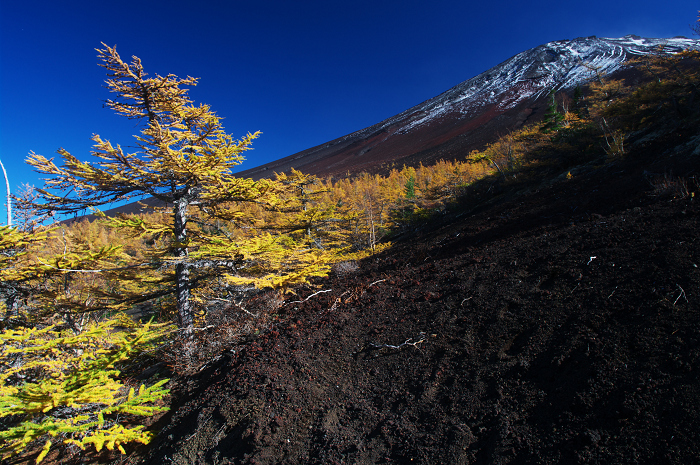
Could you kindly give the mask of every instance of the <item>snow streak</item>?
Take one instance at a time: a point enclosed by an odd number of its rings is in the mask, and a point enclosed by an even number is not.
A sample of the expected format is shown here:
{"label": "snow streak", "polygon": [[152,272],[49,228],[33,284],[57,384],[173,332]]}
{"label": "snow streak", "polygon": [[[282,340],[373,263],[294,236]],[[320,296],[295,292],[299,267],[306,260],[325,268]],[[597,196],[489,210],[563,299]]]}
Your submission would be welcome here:
{"label": "snow streak", "polygon": [[346,136],[343,140],[359,138],[394,127],[391,132],[407,133],[420,126],[439,120],[448,115],[452,118],[467,119],[482,112],[485,107],[493,104],[499,112],[506,111],[529,99],[537,99],[554,90],[572,89],[593,80],[597,73],[610,74],[624,67],[628,58],[654,53],[676,53],[686,49],[700,49],[700,41],[681,37],[666,39],[642,38],[631,34],[622,38],[602,38],[590,37],[551,42],[518,54],[493,68],[452,88],[440,95],[378,124]]}

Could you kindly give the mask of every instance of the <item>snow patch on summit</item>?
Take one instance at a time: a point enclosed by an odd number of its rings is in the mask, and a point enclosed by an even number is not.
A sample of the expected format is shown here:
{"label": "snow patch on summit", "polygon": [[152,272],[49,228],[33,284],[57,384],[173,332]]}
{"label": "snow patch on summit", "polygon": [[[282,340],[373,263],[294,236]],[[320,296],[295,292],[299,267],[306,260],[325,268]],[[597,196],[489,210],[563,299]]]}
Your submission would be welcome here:
{"label": "snow patch on summit", "polygon": [[467,118],[480,112],[486,105],[495,104],[498,110],[502,112],[515,107],[523,101],[539,98],[553,90],[570,89],[594,80],[597,73],[610,74],[624,67],[627,60],[632,56],[639,56],[654,53],[676,53],[683,50],[700,48],[700,41],[681,37],[666,39],[643,38],[631,35],[620,38],[601,38],[591,37],[551,42],[516,55],[497,66],[401,114],[380,123],[381,128],[396,124],[402,124],[396,133],[407,133],[420,126],[437,121],[447,115],[457,115],[461,118]]}

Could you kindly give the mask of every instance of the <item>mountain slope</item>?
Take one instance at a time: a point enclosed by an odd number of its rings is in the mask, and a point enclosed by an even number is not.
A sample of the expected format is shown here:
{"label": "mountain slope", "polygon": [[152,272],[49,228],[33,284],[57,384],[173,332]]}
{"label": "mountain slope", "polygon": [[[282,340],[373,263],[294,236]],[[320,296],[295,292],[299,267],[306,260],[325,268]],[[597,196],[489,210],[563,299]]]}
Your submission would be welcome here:
{"label": "mountain slope", "polygon": [[[178,379],[172,414],[163,420],[161,434],[139,464],[298,464],[359,463],[551,464],[696,463],[700,453],[700,302],[696,293],[700,285],[700,204],[686,190],[697,191],[698,112],[693,119],[645,145],[636,145],[625,159],[591,167],[566,181],[517,187],[452,216],[437,219],[388,251],[362,262],[356,269],[332,274],[271,311],[281,320],[247,345],[234,346],[194,375]],[[685,175],[688,189],[673,190],[673,178],[648,175],[671,171]],[[246,318],[242,310],[233,307],[229,318]],[[247,312],[271,312],[270,308],[248,306]]]}
{"label": "mountain slope", "polygon": [[[653,106],[657,118],[630,138],[625,156],[609,157],[601,146],[598,157],[563,176],[544,165],[527,176],[494,176],[471,185],[453,209],[437,213],[385,252],[321,278],[285,301],[260,298],[241,308],[211,309],[211,333],[199,335],[202,340],[225,340],[225,321],[266,321],[270,324],[250,341],[230,345],[230,350],[175,381],[171,413],[161,419],[162,432],[151,448],[129,463],[270,463],[513,463],[694,463],[700,453],[700,308],[696,294],[700,281],[699,207],[697,203],[700,112],[695,103],[698,75],[663,109],[671,94],[660,95]],[[632,105],[629,119],[645,113]]]}
{"label": "mountain slope", "polygon": [[595,78],[597,73],[613,74],[624,69],[626,61],[635,56],[661,52],[668,53],[690,48],[700,48],[700,41],[685,38],[651,39],[631,35],[618,39],[610,39],[591,37],[552,42],[523,52],[493,68],[393,117],[367,128],[265,165],[241,172],[240,176],[258,179],[295,168],[309,174],[342,176],[347,173],[372,172],[392,164],[427,164],[437,160],[462,158],[470,151],[481,147],[531,119],[541,119],[547,106],[547,97],[551,90],[570,90]]}

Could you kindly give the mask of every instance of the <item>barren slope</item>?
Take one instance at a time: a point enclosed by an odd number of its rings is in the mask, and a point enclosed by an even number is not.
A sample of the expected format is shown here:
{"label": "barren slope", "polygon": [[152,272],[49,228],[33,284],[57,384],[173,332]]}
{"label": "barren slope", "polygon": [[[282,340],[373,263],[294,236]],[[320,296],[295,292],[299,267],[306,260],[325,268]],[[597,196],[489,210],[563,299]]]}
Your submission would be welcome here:
{"label": "barren slope", "polygon": [[[484,204],[477,195],[469,200],[470,209],[444,217],[385,254],[363,263],[358,271],[318,281],[323,292],[303,302],[282,306],[279,322],[253,342],[229,352],[195,376],[178,380],[172,414],[163,420],[164,428],[145,463],[213,464],[334,463],[676,463],[696,463],[700,454],[700,243],[698,239],[700,209],[694,197],[674,198],[674,190],[663,191],[650,173],[675,172],[689,178],[697,174],[697,159],[689,154],[697,143],[682,154],[668,150],[663,158],[657,145],[627,161],[591,168],[571,180],[532,188],[517,195],[507,189]],[[298,301],[317,290],[301,290]]]}

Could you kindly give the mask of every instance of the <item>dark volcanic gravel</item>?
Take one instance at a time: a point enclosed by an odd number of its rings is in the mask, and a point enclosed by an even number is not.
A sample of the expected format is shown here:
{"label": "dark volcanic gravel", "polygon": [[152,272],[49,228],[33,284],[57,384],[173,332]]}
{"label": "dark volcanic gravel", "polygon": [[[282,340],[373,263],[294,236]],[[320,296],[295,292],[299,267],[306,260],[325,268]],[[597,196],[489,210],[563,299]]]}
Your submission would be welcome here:
{"label": "dark volcanic gravel", "polygon": [[[599,463],[697,463],[700,459],[700,253],[698,234],[700,208],[693,198],[680,199],[652,191],[648,172],[620,162],[526,194],[507,198],[414,235],[388,252],[363,263],[356,272],[319,281],[321,292],[304,302],[285,306],[287,319],[234,353],[230,352],[196,376],[180,380],[171,416],[145,462],[150,464],[395,463]],[[311,289],[299,293],[301,299],[316,291]]]}

